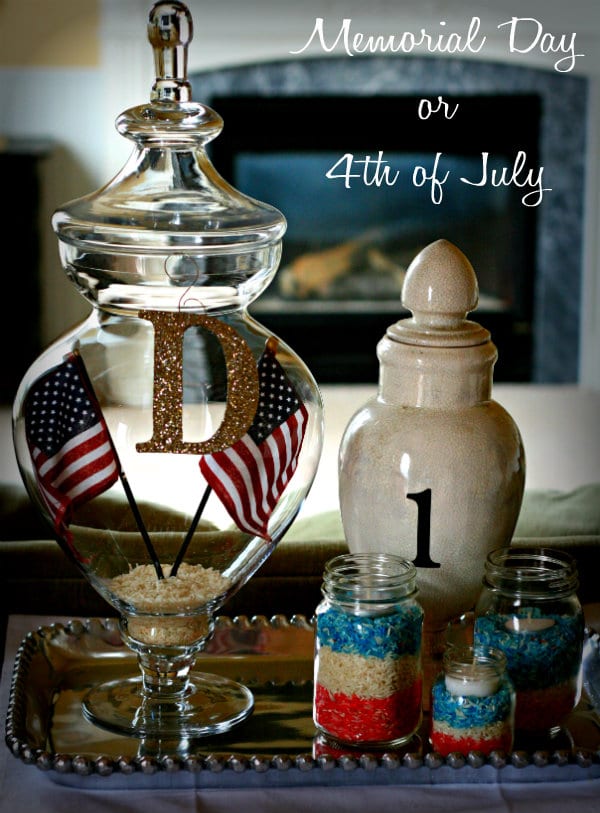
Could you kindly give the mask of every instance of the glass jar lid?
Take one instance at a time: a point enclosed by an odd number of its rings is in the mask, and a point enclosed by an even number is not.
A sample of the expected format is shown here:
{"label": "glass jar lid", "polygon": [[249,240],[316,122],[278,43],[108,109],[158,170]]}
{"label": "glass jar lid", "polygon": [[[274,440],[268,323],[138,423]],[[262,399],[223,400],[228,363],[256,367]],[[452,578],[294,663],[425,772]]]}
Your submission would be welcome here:
{"label": "glass jar lid", "polygon": [[218,135],[224,125],[221,117],[208,106],[191,100],[191,87],[187,77],[187,49],[193,33],[192,18],[186,6],[179,2],[157,2],[149,14],[148,37],[154,51],[156,75],[149,103],[127,110],[117,118],[116,127],[121,134],[135,142],[135,148],[128,162],[112,181],[99,190],[68,203],[55,213],[52,223],[60,241],[81,251],[132,253],[205,253],[252,252],[279,244],[286,228],[285,218],[276,208],[243,195],[220,176],[205,153],[205,145]]}

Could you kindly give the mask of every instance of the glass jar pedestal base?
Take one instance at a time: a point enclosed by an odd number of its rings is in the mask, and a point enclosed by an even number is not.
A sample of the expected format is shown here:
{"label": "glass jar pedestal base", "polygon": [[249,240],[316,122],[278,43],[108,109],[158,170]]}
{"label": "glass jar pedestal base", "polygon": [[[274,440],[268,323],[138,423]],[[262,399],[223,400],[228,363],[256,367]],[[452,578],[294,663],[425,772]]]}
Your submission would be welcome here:
{"label": "glass jar pedestal base", "polygon": [[253,695],[245,686],[222,676],[203,673],[191,673],[182,692],[156,697],[145,691],[143,678],[139,676],[106,682],[91,689],[83,700],[83,714],[87,720],[103,728],[118,734],[140,738],[172,739],[205,737],[226,732],[247,718],[252,712],[254,705]]}
{"label": "glass jar pedestal base", "polygon": [[83,715],[89,721],[114,733],[141,739],[176,740],[205,737],[226,732],[249,716],[254,708],[254,697],[246,686],[223,676],[194,670],[197,655],[212,633],[213,620],[209,611],[195,616],[122,616],[120,620],[121,637],[126,645],[137,654],[140,675],[114,679],[92,687],[82,700]]}

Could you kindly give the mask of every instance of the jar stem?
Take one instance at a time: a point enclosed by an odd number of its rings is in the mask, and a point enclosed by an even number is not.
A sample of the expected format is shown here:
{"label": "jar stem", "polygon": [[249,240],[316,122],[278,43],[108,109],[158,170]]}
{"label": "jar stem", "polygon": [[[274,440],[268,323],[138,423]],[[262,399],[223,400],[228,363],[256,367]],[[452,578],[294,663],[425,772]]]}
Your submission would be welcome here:
{"label": "jar stem", "polygon": [[149,653],[138,655],[138,662],[142,675],[142,684],[144,693],[148,699],[157,700],[166,700],[175,699],[184,695],[188,687],[190,671],[195,661],[195,654],[186,654],[178,658],[166,658]]}

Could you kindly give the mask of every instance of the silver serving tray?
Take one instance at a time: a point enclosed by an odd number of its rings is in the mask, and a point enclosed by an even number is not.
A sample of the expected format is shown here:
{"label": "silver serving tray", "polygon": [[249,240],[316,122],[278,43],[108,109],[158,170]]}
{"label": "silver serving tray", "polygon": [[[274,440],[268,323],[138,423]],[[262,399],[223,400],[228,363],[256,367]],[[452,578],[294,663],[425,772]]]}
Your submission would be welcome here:
{"label": "silver serving tray", "polygon": [[219,673],[245,683],[255,694],[255,708],[251,717],[227,734],[183,743],[142,741],[109,733],[83,719],[80,700],[90,686],[113,677],[138,674],[136,657],[122,643],[116,619],[88,619],[41,627],[25,636],[16,655],[6,725],[6,744],[16,758],[43,771],[57,784],[97,789],[140,788],[321,786],[566,781],[600,778],[600,682],[600,650],[597,634],[587,638],[584,661],[584,695],[560,737],[553,742],[517,743],[511,754],[497,752],[487,757],[472,751],[466,758],[455,753],[445,758],[429,750],[425,717],[421,733],[401,750],[377,753],[320,745],[312,720],[312,689],[314,626],[303,617],[277,618],[218,618],[214,636],[195,664],[198,671]]}

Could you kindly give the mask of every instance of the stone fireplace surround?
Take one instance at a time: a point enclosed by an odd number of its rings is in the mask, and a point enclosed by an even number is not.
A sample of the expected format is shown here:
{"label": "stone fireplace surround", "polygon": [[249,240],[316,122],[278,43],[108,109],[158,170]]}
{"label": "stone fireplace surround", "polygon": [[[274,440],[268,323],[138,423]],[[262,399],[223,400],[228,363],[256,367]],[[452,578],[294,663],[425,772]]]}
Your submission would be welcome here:
{"label": "stone fireplace surround", "polygon": [[319,96],[351,94],[355,97],[381,95],[434,97],[439,94],[449,97],[490,94],[535,94],[540,98],[542,112],[540,129],[539,162],[544,168],[544,180],[552,189],[537,209],[536,263],[533,302],[533,381],[537,383],[574,383],[578,378],[585,181],[585,162],[588,80],[583,77],[560,75],[553,71],[484,61],[423,57],[330,57],[287,60],[192,72],[191,77],[195,99],[210,105],[214,97],[255,96]]}

